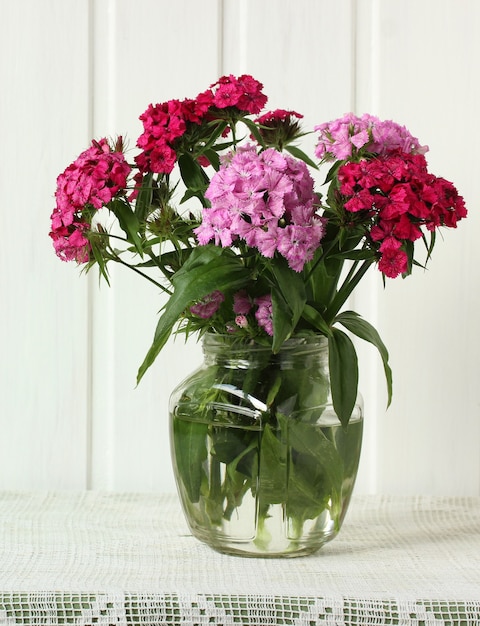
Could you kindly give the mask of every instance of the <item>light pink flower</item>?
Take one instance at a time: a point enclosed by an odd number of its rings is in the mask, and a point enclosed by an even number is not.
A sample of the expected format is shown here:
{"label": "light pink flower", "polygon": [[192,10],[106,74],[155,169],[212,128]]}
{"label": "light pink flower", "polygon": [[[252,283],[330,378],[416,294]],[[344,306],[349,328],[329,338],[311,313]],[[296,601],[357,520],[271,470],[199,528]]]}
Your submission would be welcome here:
{"label": "light pink flower", "polygon": [[237,315],[235,318],[235,324],[241,328],[247,328],[249,324],[248,325],[248,320],[246,316],[244,315]]}
{"label": "light pink flower", "polygon": [[341,118],[316,126],[314,130],[319,131],[318,143],[315,148],[315,154],[319,159],[328,160],[342,160],[349,159],[354,153],[375,153],[381,155],[388,154],[397,150],[411,154],[423,154],[428,150],[428,146],[421,146],[417,138],[413,137],[406,128],[390,120],[383,121],[377,117],[367,114],[358,117],[352,113],[348,113]]}
{"label": "light pink flower", "polygon": [[[213,239],[216,245],[229,246],[238,239],[244,241],[248,247],[255,248],[265,257],[271,258],[279,251],[296,271],[300,271],[305,263],[311,259],[324,233],[323,224],[316,215],[317,196],[314,191],[314,183],[305,163],[272,148],[259,152],[250,144],[238,150],[223,162],[218,172],[213,176],[205,195],[211,201],[211,207],[202,211],[202,225],[195,230],[199,243],[205,245]],[[295,240],[295,250],[289,249]],[[292,236],[292,227],[297,234]]]}
{"label": "light pink flower", "polygon": [[255,303],[258,307],[256,313],[255,311],[255,316],[258,324],[268,335],[273,336],[273,313],[271,296],[268,293],[267,295],[261,296],[255,299]]}
{"label": "light pink flower", "polygon": [[233,234],[230,228],[232,217],[228,209],[216,208],[211,208],[203,209],[201,225],[194,230],[200,245],[205,245],[213,239],[215,244],[224,247],[228,247],[232,244],[233,238]]}

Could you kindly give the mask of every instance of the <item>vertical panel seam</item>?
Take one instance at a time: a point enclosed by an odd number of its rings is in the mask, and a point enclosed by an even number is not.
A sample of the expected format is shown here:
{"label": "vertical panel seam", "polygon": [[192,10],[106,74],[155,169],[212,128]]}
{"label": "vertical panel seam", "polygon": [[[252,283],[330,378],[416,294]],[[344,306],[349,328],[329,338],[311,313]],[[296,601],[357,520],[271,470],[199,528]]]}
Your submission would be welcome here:
{"label": "vertical panel seam", "polygon": [[351,110],[358,114],[358,99],[357,88],[358,80],[357,75],[359,70],[358,65],[358,56],[357,49],[358,41],[357,32],[358,28],[357,9],[356,0],[351,0],[351,63],[352,67],[351,76]]}
{"label": "vertical panel seam", "polygon": [[[377,33],[376,27],[379,8],[376,0],[363,4],[361,10],[369,13],[372,41],[368,61],[368,67],[361,66],[362,55],[359,50],[359,46],[365,43],[359,32],[360,24],[359,8],[356,0],[351,0],[352,40],[352,109],[357,115],[365,112],[358,109],[365,104],[361,100],[360,80],[367,80],[371,85],[371,96],[367,105],[375,110],[377,87],[374,82],[376,78],[377,49],[375,37]],[[377,355],[373,349],[368,349],[363,355],[367,362],[365,364],[371,375],[363,383],[367,382],[368,405],[367,409],[369,450],[373,453],[368,457],[367,482],[369,493],[378,493],[379,482],[378,435],[379,400],[376,384],[380,374],[380,367]],[[366,278],[364,286],[371,285],[372,289],[368,289],[369,299],[366,309],[368,319],[376,328],[378,317],[378,292],[374,283],[375,277],[370,273]],[[355,309],[355,293],[351,299]],[[365,76],[365,72],[370,74]]]}
{"label": "vertical panel seam", "polygon": [[217,72],[218,76],[222,76],[224,73],[224,68],[225,64],[224,59],[224,44],[225,22],[224,0],[217,0],[217,15],[218,31],[217,36],[218,40],[217,51]]}
{"label": "vertical panel seam", "polygon": [[[92,489],[93,438],[93,313],[93,296],[92,277],[89,273],[87,277],[87,327],[86,332],[87,350],[86,403],[86,446],[85,457],[86,467],[85,474],[86,490]],[[87,20],[88,34],[88,124],[89,137],[93,137],[94,129],[94,55],[95,51],[94,36],[94,0],[87,0],[88,22]]]}

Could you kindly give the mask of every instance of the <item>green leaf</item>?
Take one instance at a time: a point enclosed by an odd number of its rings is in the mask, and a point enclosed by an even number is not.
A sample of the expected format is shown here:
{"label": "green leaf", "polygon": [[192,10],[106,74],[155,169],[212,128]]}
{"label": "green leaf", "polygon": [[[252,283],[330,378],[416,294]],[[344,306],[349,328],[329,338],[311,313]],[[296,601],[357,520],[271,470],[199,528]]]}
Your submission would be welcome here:
{"label": "green leaf", "polygon": [[152,345],[138,371],[137,378],[137,384],[154,361],[170,336],[174,326],[181,318],[183,313],[187,306],[215,290],[221,291],[238,289],[244,285],[250,274],[245,268],[240,259],[229,248],[224,249],[213,245],[208,245],[194,248],[182,268],[171,278],[174,290],[165,307],[157,325]]}
{"label": "green leaf", "polygon": [[329,337],[332,333],[332,329],[327,323],[323,317],[315,308],[310,305],[306,304],[302,313],[302,317],[317,330]]}
{"label": "green leaf", "polygon": [[299,525],[306,519],[312,519],[319,515],[324,509],[330,506],[333,511],[338,511],[341,502],[342,488],[345,473],[342,459],[334,444],[325,435],[321,429],[315,427],[311,424],[288,420],[288,439],[292,449],[292,460],[289,475],[287,515]]}
{"label": "green leaf", "polygon": [[271,504],[280,503],[285,500],[285,486],[287,483],[287,445],[277,437],[270,424],[265,424],[261,440],[259,468],[259,498],[262,506]]}
{"label": "green leaf", "polygon": [[153,173],[149,173],[143,176],[142,183],[135,202],[135,213],[140,223],[145,222],[151,207],[153,195],[153,187],[152,183],[153,179]]}
{"label": "green leaf", "polygon": [[189,153],[184,153],[178,158],[178,163],[182,179],[188,189],[199,192],[203,192],[208,184],[209,181],[203,169],[195,159]]}
{"label": "green leaf", "polygon": [[286,145],[285,150],[289,152],[293,156],[298,159],[301,160],[314,169],[318,169],[317,165],[308,155],[295,145]]}
{"label": "green leaf", "polygon": [[[208,139],[203,147],[206,149],[214,148],[215,150],[223,148],[218,148],[223,144],[214,145],[217,139],[221,136],[228,125],[226,121],[217,119],[208,123],[209,132],[208,130]],[[233,142],[229,142],[229,146],[233,145]]]}
{"label": "green leaf", "polygon": [[332,255],[331,258],[345,259],[358,261],[363,260],[367,260],[375,259],[375,254],[372,250],[366,249],[355,249],[353,250],[340,251],[337,253]]}
{"label": "green leaf", "polygon": [[303,278],[301,274],[291,269],[286,262],[283,262],[280,258],[272,267],[272,272],[279,290],[292,313],[292,322],[295,327],[302,314],[306,301],[305,286]]}
{"label": "green leaf", "polygon": [[138,217],[136,216],[129,203],[121,199],[114,199],[111,204],[111,209],[117,218],[120,226],[124,232],[129,242],[134,245],[135,249],[142,258],[143,256],[143,249],[142,240],[138,233],[140,229],[140,223]]}
{"label": "green leaf", "polygon": [[220,160],[218,154],[215,150],[211,149],[203,149],[202,154],[208,159],[210,163],[216,171],[218,171],[220,167]]}
{"label": "green leaf", "polygon": [[[329,170],[325,179],[324,184],[326,184],[330,182],[336,177],[337,173],[340,168],[345,162],[346,161],[336,160]],[[334,185],[331,185],[329,190],[329,192],[331,188],[333,193],[333,189]]]}
{"label": "green leaf", "polygon": [[290,337],[294,327],[292,324],[292,312],[279,291],[276,289],[272,289],[271,296],[272,300],[273,338],[272,350],[275,354],[280,349],[284,341]]}
{"label": "green leaf", "polygon": [[188,495],[189,500],[193,503],[199,502],[202,479],[206,475],[203,464],[207,458],[207,442],[208,424],[200,422],[193,422],[180,419],[173,419],[173,438],[175,453],[175,460],[179,476]]}
{"label": "green leaf", "polygon": [[372,257],[363,261],[358,269],[357,266],[357,262],[354,262],[347,276],[335,295],[333,299],[329,304],[326,313],[327,319],[333,320],[344,304],[368,270],[374,260]]}
{"label": "green leaf", "polygon": [[332,398],[334,409],[340,421],[345,428],[348,424],[356,401],[358,389],[358,361],[356,352],[352,340],[342,331],[333,327],[329,340],[329,361],[330,379]]}
{"label": "green leaf", "polygon": [[200,201],[203,207],[207,206],[205,199],[202,192],[196,190],[190,189],[186,189],[186,190],[179,202],[179,204],[182,204],[194,197],[198,198]]}
{"label": "green leaf", "polygon": [[[102,253],[103,247],[99,247],[96,242],[94,238],[90,239],[91,248],[94,258],[98,265],[99,269],[99,278],[103,277],[108,285],[110,286],[107,264],[104,258]],[[87,268],[90,269],[90,267]]]}
{"label": "green leaf", "polygon": [[280,262],[271,267],[275,285],[272,289],[273,323],[274,332],[273,347],[273,352],[277,352],[285,341],[291,336],[302,314],[306,302],[305,287],[304,282],[300,274],[294,271],[288,266],[287,262]]}
{"label": "green leaf", "polygon": [[256,123],[255,123],[251,120],[250,119],[245,117],[246,118],[242,118],[242,122],[246,125],[254,137],[257,142],[258,143],[263,147],[265,147],[264,141],[262,136]]}
{"label": "green leaf", "polygon": [[387,406],[390,405],[392,398],[392,372],[388,362],[389,356],[387,349],[378,332],[371,324],[362,318],[354,311],[346,311],[339,314],[334,321],[343,325],[348,330],[360,338],[370,343],[376,347],[382,359],[387,386],[388,398]]}

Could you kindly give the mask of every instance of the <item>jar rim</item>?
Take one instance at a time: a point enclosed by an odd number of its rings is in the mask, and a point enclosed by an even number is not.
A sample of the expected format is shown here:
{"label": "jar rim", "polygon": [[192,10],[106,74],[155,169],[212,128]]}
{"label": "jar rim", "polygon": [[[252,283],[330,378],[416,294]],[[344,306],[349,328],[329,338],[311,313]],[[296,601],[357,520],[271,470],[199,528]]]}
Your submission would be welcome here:
{"label": "jar rim", "polygon": [[[203,344],[205,348],[225,347],[229,349],[233,349],[255,351],[272,351],[271,344],[260,342],[253,338],[244,337],[239,337],[234,334],[207,332],[202,336]],[[328,348],[328,338],[324,335],[319,333],[315,334],[295,335],[286,340],[282,345],[279,352],[294,350],[300,348],[308,348],[318,350],[323,350]]]}

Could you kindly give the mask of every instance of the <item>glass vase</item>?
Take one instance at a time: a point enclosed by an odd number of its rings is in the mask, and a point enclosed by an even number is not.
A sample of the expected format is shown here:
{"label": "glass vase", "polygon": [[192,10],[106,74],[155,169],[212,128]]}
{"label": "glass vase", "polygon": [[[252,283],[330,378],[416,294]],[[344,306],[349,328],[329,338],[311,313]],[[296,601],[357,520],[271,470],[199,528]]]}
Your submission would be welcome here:
{"label": "glass vase", "polygon": [[298,556],[313,553],[339,533],[353,489],[360,457],[363,423],[362,403],[359,396],[348,427],[343,428],[331,404],[328,362],[328,342],[322,335],[289,339],[277,354],[273,354],[270,347],[229,336],[209,334],[203,338],[204,363],[173,391],[170,400],[172,461],[179,495],[189,527],[196,538],[223,553],[256,557]]}

